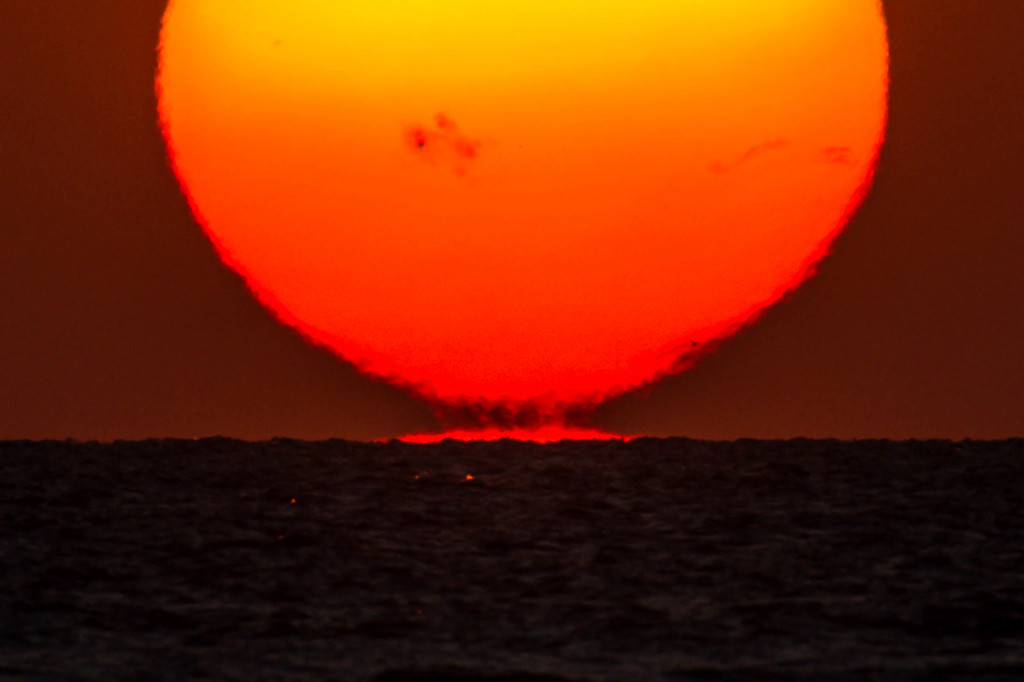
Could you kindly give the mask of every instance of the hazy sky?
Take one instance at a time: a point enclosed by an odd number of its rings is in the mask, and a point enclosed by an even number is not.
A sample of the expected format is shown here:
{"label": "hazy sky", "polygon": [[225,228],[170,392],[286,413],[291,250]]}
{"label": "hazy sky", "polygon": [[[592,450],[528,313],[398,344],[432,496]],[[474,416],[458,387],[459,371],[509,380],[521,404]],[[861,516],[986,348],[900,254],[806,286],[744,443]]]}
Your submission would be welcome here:
{"label": "hazy sky", "polygon": [[[167,163],[152,92],[162,0],[66,0],[0,4],[0,438],[129,438],[206,435],[377,438],[436,427],[429,409],[389,387],[369,380],[273,321],[219,262],[191,215]],[[691,371],[606,404],[597,413],[600,425],[626,432],[711,438],[760,437],[1002,437],[1024,434],[1024,40],[1024,2],[1014,0],[892,0],[886,4],[891,49],[890,124],[874,189],[812,281]]]}

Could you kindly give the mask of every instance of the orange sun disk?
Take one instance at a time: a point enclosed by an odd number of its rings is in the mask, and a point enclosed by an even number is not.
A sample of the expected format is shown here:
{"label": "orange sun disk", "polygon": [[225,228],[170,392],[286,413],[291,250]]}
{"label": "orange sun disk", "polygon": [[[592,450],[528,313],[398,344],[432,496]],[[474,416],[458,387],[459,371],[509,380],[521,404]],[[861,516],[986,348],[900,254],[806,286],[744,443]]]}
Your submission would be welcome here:
{"label": "orange sun disk", "polygon": [[885,126],[888,58],[884,18],[878,0],[437,0],[171,0],[163,21],[158,87],[161,120],[174,166],[195,214],[222,257],[277,316],[364,370],[441,401],[482,400],[549,405],[589,401],[648,381],[735,330],[809,276],[870,185]]}

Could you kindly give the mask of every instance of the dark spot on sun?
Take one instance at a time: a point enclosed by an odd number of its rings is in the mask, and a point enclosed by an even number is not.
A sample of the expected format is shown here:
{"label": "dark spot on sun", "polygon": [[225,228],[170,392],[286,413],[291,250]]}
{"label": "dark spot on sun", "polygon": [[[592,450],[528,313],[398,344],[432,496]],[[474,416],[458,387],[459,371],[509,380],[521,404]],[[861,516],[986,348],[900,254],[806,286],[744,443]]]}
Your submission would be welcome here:
{"label": "dark spot on sun", "polygon": [[853,163],[853,153],[851,148],[847,146],[831,146],[823,149],[822,153],[826,161],[830,163],[841,164],[849,164]]}
{"label": "dark spot on sun", "polygon": [[435,115],[435,123],[440,130],[453,130],[457,127],[453,121],[448,116],[443,113],[439,113]]}
{"label": "dark spot on sun", "polygon": [[460,137],[452,140],[452,147],[456,154],[464,158],[473,158],[476,156],[479,143],[465,138]]}
{"label": "dark spot on sun", "polygon": [[412,151],[418,152],[423,159],[433,165],[440,164],[448,167],[458,175],[465,175],[468,167],[465,162],[475,160],[479,153],[481,142],[462,133],[455,121],[443,112],[438,112],[433,118],[432,125],[417,124],[405,128],[404,134],[405,142]]}
{"label": "dark spot on sun", "polygon": [[427,144],[427,131],[423,128],[418,126],[408,130],[408,141],[411,146],[418,150],[422,150]]}

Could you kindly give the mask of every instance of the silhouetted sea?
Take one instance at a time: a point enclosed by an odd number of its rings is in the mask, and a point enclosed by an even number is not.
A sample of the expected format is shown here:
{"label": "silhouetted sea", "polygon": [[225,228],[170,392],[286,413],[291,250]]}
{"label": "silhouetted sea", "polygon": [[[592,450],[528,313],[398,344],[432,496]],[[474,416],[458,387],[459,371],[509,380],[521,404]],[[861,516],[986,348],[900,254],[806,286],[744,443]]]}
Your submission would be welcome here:
{"label": "silhouetted sea", "polygon": [[1024,440],[992,442],[778,441],[703,442],[682,439],[535,443],[516,442],[412,444],[204,439],[112,443],[0,442],[0,678],[7,680],[341,680],[385,682],[499,682],[747,680],[1024,680]]}

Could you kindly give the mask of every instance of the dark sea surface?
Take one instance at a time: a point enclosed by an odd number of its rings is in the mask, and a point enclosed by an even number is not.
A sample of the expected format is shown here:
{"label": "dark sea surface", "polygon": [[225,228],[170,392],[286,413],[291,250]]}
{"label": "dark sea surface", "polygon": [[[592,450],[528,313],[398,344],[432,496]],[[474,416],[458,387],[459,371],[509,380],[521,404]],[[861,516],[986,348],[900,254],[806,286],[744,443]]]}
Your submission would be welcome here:
{"label": "dark sea surface", "polygon": [[747,680],[1024,680],[1024,440],[992,442],[788,441],[706,442],[678,439],[539,444],[518,442],[411,444],[208,439],[114,443],[0,442],[0,680],[343,680],[385,682],[499,682]]}

